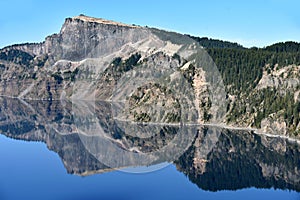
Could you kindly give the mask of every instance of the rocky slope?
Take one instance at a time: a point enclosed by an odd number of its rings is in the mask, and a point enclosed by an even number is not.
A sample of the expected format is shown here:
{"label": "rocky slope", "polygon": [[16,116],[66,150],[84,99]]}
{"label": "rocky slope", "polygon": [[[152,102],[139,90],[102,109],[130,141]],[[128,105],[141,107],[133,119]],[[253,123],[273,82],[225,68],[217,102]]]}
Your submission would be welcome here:
{"label": "rocky slope", "polygon": [[299,99],[300,77],[300,66],[292,65],[284,66],[280,68],[276,67],[273,70],[268,64],[263,70],[262,76],[255,88],[246,94],[245,92],[238,95],[234,95],[230,96],[232,104],[236,107],[230,109],[235,113],[239,112],[235,122],[238,126],[246,126],[259,127],[261,131],[266,133],[286,135],[299,138],[300,116],[300,103]]}
{"label": "rocky slope", "polygon": [[[206,123],[219,124],[225,123],[236,126],[260,128],[263,132],[299,137],[300,116],[299,91],[299,75],[298,52],[289,52],[275,57],[272,52],[275,47],[264,50],[268,54],[255,50],[249,50],[252,57],[248,57],[247,50],[239,45],[217,40],[202,39],[156,29],[131,25],[81,15],[76,17],[66,19],[59,33],[47,37],[44,42],[36,44],[25,44],[9,46],[0,50],[0,95],[24,99],[41,100],[55,100],[66,99],[92,101],[110,101],[117,102],[113,108],[113,118],[127,121],[161,123]],[[236,58],[237,64],[227,59],[236,47],[236,54],[241,57],[246,56],[245,63],[255,57],[260,58],[262,53],[269,59],[249,66],[243,64],[243,60]],[[230,49],[229,56],[218,48]],[[209,50],[200,45],[212,47],[217,46],[216,50]],[[234,76],[242,78],[231,81]],[[210,55],[215,59],[216,66]],[[222,64],[222,55],[225,60]]]}
{"label": "rocky slope", "polygon": [[26,99],[47,100],[69,99],[78,100],[100,100],[120,102],[128,101],[121,108],[123,112],[118,112],[118,118],[140,121],[163,122],[177,123],[182,122],[203,122],[208,120],[222,122],[225,115],[225,91],[216,67],[206,52],[192,38],[175,33],[142,27],[122,24],[106,20],[87,17],[82,15],[74,18],[67,18],[59,34],[55,34],[46,38],[45,42],[38,44],[13,45],[2,49],[0,57],[1,69],[0,95]]}
{"label": "rocky slope", "polygon": [[[200,38],[199,43],[210,47],[207,50],[216,63],[222,75],[228,96],[229,104],[227,108],[227,123],[234,126],[245,127],[255,127],[261,129],[262,132],[268,132],[274,134],[288,135],[290,137],[299,137],[300,109],[300,103],[298,98],[300,77],[299,73],[300,59],[300,43],[292,42],[279,43],[263,48],[249,48],[251,49],[241,48],[233,44],[230,45],[224,42],[213,40],[201,40]],[[219,48],[210,48],[214,44]]]}

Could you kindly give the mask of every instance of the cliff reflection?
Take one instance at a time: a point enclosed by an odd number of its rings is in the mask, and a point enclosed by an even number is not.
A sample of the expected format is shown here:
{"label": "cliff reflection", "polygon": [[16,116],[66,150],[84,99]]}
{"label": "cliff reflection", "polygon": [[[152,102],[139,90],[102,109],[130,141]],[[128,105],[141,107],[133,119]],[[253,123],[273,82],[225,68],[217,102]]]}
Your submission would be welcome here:
{"label": "cliff reflection", "polygon": [[108,102],[97,102],[89,103],[85,102],[47,101],[21,101],[16,99],[0,98],[0,132],[8,137],[28,141],[41,141],[47,144],[48,148],[60,156],[68,173],[82,175],[89,175],[119,169],[126,170],[127,167],[142,166],[149,166],[161,163],[174,163],[179,171],[187,175],[191,181],[203,189],[212,191],[225,190],[233,190],[250,187],[290,189],[300,191],[300,162],[299,145],[280,138],[273,138],[246,131],[236,131],[224,129],[218,127],[158,124],[139,124],[128,121],[122,121],[114,118],[114,114],[111,110],[112,104]]}

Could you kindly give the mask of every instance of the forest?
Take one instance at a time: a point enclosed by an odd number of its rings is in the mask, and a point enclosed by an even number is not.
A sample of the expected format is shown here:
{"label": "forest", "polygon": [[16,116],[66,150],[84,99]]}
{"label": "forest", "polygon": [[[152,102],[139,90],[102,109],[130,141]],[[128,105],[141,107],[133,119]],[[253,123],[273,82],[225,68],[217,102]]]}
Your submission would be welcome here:
{"label": "forest", "polygon": [[256,87],[263,75],[263,71],[267,70],[268,74],[275,70],[291,65],[300,66],[300,43],[294,42],[281,42],[262,48],[246,48],[238,44],[225,41],[206,38],[190,37],[192,38],[205,48],[216,64],[222,76],[228,94],[238,97],[229,113],[227,120],[229,122],[235,122],[248,114],[255,116],[254,120],[251,125],[255,127],[260,128],[262,120],[273,113],[279,113],[280,116],[283,117],[289,129],[289,131],[296,135],[300,134],[296,127],[299,123],[300,103],[299,101],[295,101],[293,92],[299,89],[299,84],[297,88],[290,88],[283,92],[276,88],[268,88],[261,90],[255,90]]}

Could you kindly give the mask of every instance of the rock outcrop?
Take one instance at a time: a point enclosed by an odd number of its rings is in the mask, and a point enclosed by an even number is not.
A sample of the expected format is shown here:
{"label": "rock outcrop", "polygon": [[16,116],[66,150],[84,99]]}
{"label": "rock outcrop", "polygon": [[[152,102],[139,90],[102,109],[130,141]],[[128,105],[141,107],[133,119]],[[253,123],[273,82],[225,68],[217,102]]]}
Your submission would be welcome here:
{"label": "rock outcrop", "polygon": [[[0,49],[0,95],[23,99],[40,100],[59,100],[64,99],[73,100],[118,102],[114,108],[114,117],[123,120],[132,120],[136,122],[169,123],[199,123],[222,124],[227,123],[233,126],[257,128],[270,133],[286,135],[293,137],[300,137],[299,130],[300,109],[299,96],[299,66],[295,64],[280,67],[276,64],[264,63],[261,69],[262,75],[250,80],[255,80],[255,88],[247,88],[241,91],[232,90],[236,93],[228,93],[234,85],[224,85],[219,69],[225,73],[232,70],[218,68],[202,46],[197,42],[197,38],[172,32],[151,28],[125,24],[81,15],[76,17],[66,19],[59,33],[47,37],[43,43],[13,45]],[[233,84],[240,85],[252,85],[248,83],[243,84],[236,80]],[[284,59],[285,54],[278,58]],[[241,47],[240,51],[246,50]]]}
{"label": "rock outcrop", "polygon": [[[146,120],[154,122],[171,123],[188,122],[192,123],[209,121],[224,122],[226,103],[224,85],[216,67],[205,50],[192,39],[180,34],[150,28],[124,24],[101,19],[93,18],[81,15],[81,16],[66,19],[59,33],[47,37],[43,43],[16,45],[4,48],[0,52],[1,73],[0,78],[0,95],[24,99],[41,100],[58,100],[63,99],[103,101],[116,101],[121,102],[130,99],[123,109],[124,114],[120,113],[118,117],[140,121]],[[206,88],[202,89],[198,82],[193,84],[194,77],[198,80],[199,75]],[[188,62],[192,69],[184,67]]]}

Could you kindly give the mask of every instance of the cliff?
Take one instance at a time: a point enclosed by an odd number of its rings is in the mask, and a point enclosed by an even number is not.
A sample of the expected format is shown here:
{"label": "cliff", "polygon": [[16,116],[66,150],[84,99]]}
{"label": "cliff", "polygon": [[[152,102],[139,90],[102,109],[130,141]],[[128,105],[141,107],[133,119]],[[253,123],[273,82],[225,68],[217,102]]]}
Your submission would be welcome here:
{"label": "cliff", "polygon": [[278,48],[291,43],[277,45],[262,49],[246,49],[237,44],[207,38],[203,39],[157,29],[125,24],[108,20],[81,15],[76,17],[66,19],[59,33],[46,37],[45,42],[34,44],[24,44],[8,46],[0,50],[0,95],[33,100],[60,100],[64,99],[90,101],[108,101],[119,102],[114,108],[114,117],[119,119],[140,122],[164,123],[217,124],[228,124],[234,126],[257,128],[268,133],[285,135],[291,137],[299,137],[300,116],[299,91],[299,57],[298,44],[294,43],[292,47],[286,48]]}
{"label": "cliff", "polygon": [[[0,95],[35,100],[57,100],[62,99],[103,101],[110,101],[121,102],[127,100],[127,104],[122,107],[122,112],[118,112],[118,118],[133,120],[138,122],[147,121],[165,123],[175,123],[184,122],[195,123],[209,121],[222,122],[225,115],[225,92],[221,78],[215,65],[203,48],[190,38],[176,33],[125,24],[83,16],[66,19],[61,29],[60,33],[52,35],[46,38],[45,42],[38,44],[15,45],[2,49],[0,58],[1,70]],[[198,83],[193,83],[193,79],[199,79]]]}

